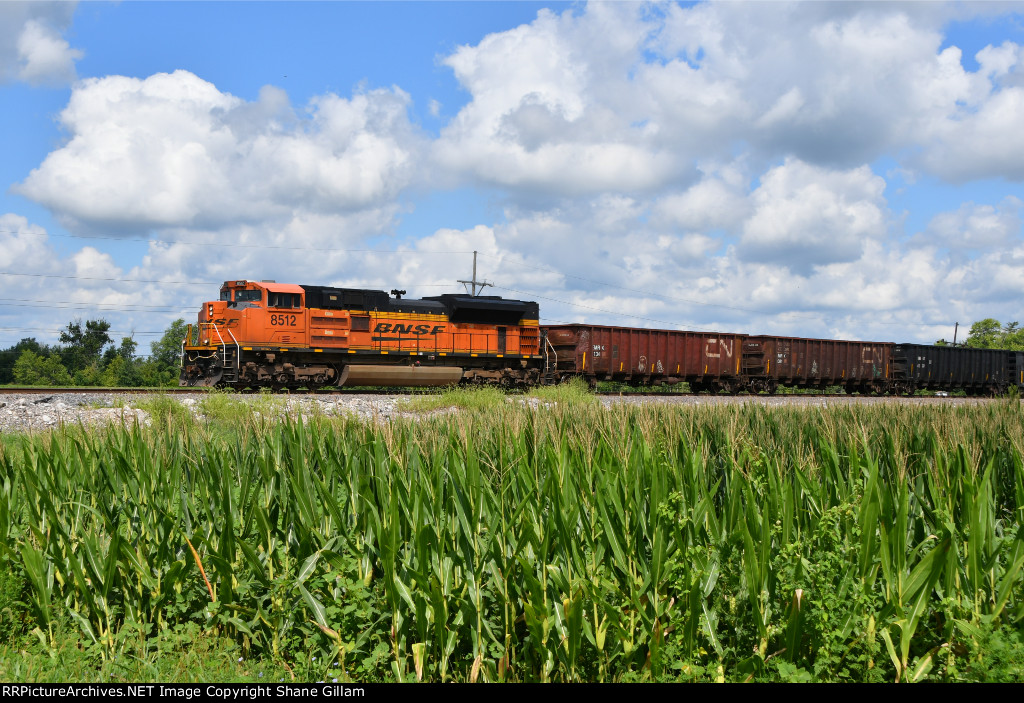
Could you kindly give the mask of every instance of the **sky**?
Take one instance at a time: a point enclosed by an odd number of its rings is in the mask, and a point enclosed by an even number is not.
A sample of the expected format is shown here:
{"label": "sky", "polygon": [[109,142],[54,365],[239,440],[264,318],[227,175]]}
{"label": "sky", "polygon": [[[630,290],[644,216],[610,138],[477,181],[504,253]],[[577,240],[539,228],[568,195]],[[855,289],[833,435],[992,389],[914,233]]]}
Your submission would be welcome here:
{"label": "sky", "polygon": [[492,283],[483,293],[539,302],[542,321],[899,342],[949,340],[982,318],[1024,322],[1024,5],[1011,3],[288,2],[0,2],[0,348],[27,337],[53,344],[69,321],[105,318],[116,340],[131,335],[145,354],[174,318],[192,320],[225,280],[244,279],[408,291],[407,298],[462,291],[477,252],[478,277]]}

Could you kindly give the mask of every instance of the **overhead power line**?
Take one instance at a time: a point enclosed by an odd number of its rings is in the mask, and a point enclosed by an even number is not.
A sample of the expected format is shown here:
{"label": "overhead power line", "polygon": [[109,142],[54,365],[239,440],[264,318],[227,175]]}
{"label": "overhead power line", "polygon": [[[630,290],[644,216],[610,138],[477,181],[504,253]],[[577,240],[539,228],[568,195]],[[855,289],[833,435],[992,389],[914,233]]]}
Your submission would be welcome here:
{"label": "overhead power line", "polygon": [[336,248],[332,247],[297,247],[293,245],[275,245],[193,241],[177,239],[103,236],[93,235],[76,235],[40,232],[21,232],[14,230],[0,230],[0,233],[11,234],[26,234],[35,236],[122,242],[181,244],[194,246],[236,249],[283,250],[292,251],[308,251],[338,253],[375,253],[388,254],[407,253],[443,255],[473,254],[472,250],[462,251],[447,251],[403,249]]}
{"label": "overhead power line", "polygon": [[10,298],[0,298],[0,302],[10,302],[19,303],[18,307],[65,309],[94,309],[102,311],[115,312],[123,311],[128,312],[177,312],[183,309],[178,307],[142,306],[143,305],[108,303],[81,303],[66,301],[56,301]]}
{"label": "overhead power line", "polygon": [[[680,302],[705,307],[710,307],[760,315],[784,315],[823,319],[836,321],[842,319],[823,311],[797,311],[773,312],[760,309],[729,305],[667,295],[662,293],[633,288],[576,275],[564,273],[551,267],[534,265],[519,261],[511,260],[506,261],[505,257],[482,253],[479,255],[517,266],[557,274],[565,278],[572,279],[594,284],[598,286],[634,293],[648,297],[653,297],[674,302]],[[905,326],[911,324],[918,326],[941,326],[947,324],[945,321],[937,323],[915,323],[872,321],[873,324]],[[619,312],[615,312],[611,314],[630,316]],[[560,301],[571,305],[575,305],[567,301]]]}

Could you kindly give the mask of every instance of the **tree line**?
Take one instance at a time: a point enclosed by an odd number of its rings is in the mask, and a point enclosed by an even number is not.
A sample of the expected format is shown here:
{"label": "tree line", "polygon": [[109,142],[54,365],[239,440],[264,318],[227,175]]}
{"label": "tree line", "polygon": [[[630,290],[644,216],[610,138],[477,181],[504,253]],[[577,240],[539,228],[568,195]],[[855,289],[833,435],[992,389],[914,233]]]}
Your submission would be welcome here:
{"label": "tree line", "polygon": [[[1002,349],[1020,351],[1024,351],[1024,329],[1021,329],[1019,321],[1010,322],[1004,325],[994,318],[987,318],[973,323],[967,337],[962,343],[958,341],[957,346],[981,349]],[[951,345],[946,339],[936,341],[936,345],[945,346]]]}
{"label": "tree line", "polygon": [[144,387],[176,386],[178,381],[180,345],[186,334],[186,324],[182,318],[172,322],[160,339],[151,343],[149,357],[138,356],[136,340],[125,336],[116,344],[109,334],[110,323],[103,319],[70,322],[60,335],[56,345],[41,344],[34,338],[24,338],[14,345],[0,351],[0,384],[51,386]]}

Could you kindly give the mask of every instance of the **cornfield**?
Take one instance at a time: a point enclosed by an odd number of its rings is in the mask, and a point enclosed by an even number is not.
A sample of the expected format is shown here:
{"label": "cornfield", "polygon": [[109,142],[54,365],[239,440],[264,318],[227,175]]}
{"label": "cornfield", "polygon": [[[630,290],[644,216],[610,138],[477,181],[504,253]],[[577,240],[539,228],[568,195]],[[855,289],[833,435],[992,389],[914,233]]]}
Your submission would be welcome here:
{"label": "cornfield", "polygon": [[69,623],[108,656],[116,656],[126,627],[151,635],[193,624],[237,640],[253,654],[287,662],[309,655],[333,659],[351,680],[514,681],[753,680],[904,681],[1024,677],[1024,525],[1023,416],[1019,404],[954,407],[881,406],[819,409],[633,407],[562,403],[535,411],[511,403],[479,411],[371,424],[353,420],[248,418],[227,429],[168,414],[155,426],[93,431],[73,427],[7,444],[0,452],[0,559],[5,570],[25,576],[25,598],[41,642]]}

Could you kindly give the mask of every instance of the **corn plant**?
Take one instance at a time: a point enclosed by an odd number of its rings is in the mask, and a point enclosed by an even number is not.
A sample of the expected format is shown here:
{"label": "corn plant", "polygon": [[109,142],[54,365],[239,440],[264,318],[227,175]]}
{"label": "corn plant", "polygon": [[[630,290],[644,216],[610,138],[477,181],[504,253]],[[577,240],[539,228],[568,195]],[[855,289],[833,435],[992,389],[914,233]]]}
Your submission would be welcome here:
{"label": "corn plant", "polygon": [[874,407],[821,410],[747,407],[602,406],[569,396],[537,409],[515,402],[381,424],[322,418],[305,421],[232,413],[235,431],[222,433],[163,408],[166,422],[95,432],[73,427],[6,446],[0,458],[0,558],[24,572],[38,638],[51,641],[57,621],[72,622],[109,657],[118,653],[125,627],[153,635],[197,624],[289,666],[329,657],[354,679],[504,681],[791,679],[908,681],[953,678],[985,666],[979,644],[997,632],[1019,633],[1024,621],[1024,487],[1021,409],[1007,404],[961,408]]}

